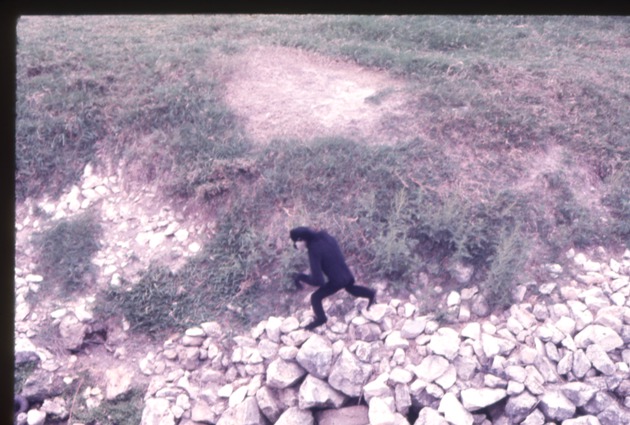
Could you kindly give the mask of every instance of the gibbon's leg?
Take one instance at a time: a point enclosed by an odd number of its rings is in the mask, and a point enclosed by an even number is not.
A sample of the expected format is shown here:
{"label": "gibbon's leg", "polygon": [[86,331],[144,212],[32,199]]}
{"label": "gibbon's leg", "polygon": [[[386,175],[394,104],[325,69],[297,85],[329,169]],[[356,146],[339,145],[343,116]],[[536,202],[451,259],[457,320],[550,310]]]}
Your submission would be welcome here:
{"label": "gibbon's leg", "polygon": [[324,311],[322,304],[323,299],[337,292],[341,288],[335,288],[329,285],[326,285],[321,287],[311,294],[311,303],[314,314],[315,313],[316,317],[314,321],[305,327],[306,330],[311,330],[317,327],[322,325],[327,322],[327,318]]}
{"label": "gibbon's leg", "polygon": [[353,284],[349,285],[345,288],[347,292],[356,297],[366,298],[370,300],[366,309],[367,311],[375,301],[375,291],[369,288]]}

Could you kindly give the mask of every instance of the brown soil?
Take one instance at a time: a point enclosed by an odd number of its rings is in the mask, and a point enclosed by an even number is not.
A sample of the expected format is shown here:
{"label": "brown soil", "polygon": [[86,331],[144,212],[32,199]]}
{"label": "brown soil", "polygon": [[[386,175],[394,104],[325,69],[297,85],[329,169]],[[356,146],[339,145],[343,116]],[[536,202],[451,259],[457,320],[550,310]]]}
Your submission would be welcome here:
{"label": "brown soil", "polygon": [[308,139],[317,137],[338,136],[352,138],[360,141],[378,143],[391,143],[417,134],[412,127],[412,118],[406,110],[405,82],[391,77],[386,73],[364,68],[355,64],[333,59],[296,49],[281,47],[260,47],[236,57],[234,72],[227,84],[225,100],[236,112],[243,121],[251,138],[258,143],[266,143],[276,138],[289,139],[293,138]]}

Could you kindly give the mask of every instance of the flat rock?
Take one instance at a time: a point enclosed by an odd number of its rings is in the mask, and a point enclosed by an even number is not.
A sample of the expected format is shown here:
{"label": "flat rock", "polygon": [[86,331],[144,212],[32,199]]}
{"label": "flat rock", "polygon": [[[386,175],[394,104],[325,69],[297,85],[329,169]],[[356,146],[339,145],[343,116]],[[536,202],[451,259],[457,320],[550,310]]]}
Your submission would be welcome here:
{"label": "flat rock", "polygon": [[596,387],[583,382],[571,382],[563,385],[560,390],[567,399],[573,404],[577,407],[581,407],[585,405],[595,396],[598,391]]}
{"label": "flat rock", "polygon": [[300,365],[295,362],[281,359],[276,359],[269,364],[266,374],[266,384],[270,387],[280,389],[287,388],[295,383],[307,373]]}
{"label": "flat rock", "polygon": [[368,410],[368,406],[358,405],[337,409],[324,410],[316,412],[316,416],[318,425],[365,425],[369,423]]}
{"label": "flat rock", "polygon": [[470,388],[461,391],[462,403],[465,409],[471,412],[482,409],[495,403],[503,399],[507,396],[506,390],[497,388]]}
{"label": "flat rock", "polygon": [[346,399],[344,395],[331,387],[327,382],[312,375],[307,375],[300,387],[299,392],[299,405],[300,409],[324,408],[337,408],[341,407]]}
{"label": "flat rock", "polygon": [[551,391],[544,394],[540,399],[539,408],[545,415],[548,420],[561,421],[572,418],[576,411],[576,406],[566,397],[559,391]]}
{"label": "flat rock", "polygon": [[419,365],[414,368],[414,372],[419,379],[429,383],[441,376],[446,372],[449,366],[448,360],[441,356],[433,355],[429,355],[422,359]]}
{"label": "flat rock", "polygon": [[588,326],[576,335],[574,339],[576,344],[580,348],[586,348],[588,345],[595,344],[599,345],[604,351],[609,352],[624,345],[622,338],[612,329],[601,325],[594,324]]}
{"label": "flat rock", "polygon": [[276,425],[314,425],[314,418],[312,412],[308,410],[303,410],[297,407],[290,407],[283,413],[275,424]]}

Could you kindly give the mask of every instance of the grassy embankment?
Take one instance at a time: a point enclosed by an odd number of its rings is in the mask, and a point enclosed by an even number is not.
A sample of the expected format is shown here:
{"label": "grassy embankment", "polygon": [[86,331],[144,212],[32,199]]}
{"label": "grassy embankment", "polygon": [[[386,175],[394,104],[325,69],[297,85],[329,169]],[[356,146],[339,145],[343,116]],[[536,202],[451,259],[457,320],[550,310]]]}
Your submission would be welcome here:
{"label": "grassy embankment", "polygon": [[[625,18],[459,17],[180,17],[25,18],[18,26],[17,92],[17,199],[59,194],[77,181],[88,161],[120,163],[138,183],[150,183],[176,202],[198,201],[218,219],[217,235],[178,273],[156,265],[139,278],[131,291],[109,289],[101,293],[104,304],[124,314],[136,330],[152,333],[222,317],[229,303],[239,309],[244,323],[287,311],[292,298],[288,276],[302,260],[288,248],[285,231],[295,224],[320,225],[338,236],[355,271],[367,282],[388,279],[394,287],[430,298],[432,290],[419,286],[419,273],[427,272],[432,283],[444,281],[444,272],[455,258],[476,265],[475,280],[495,307],[509,306],[512,286],[536,273],[528,264],[559,261],[567,248],[630,243],[630,126],[629,25]],[[230,71],[229,58],[257,44],[275,44],[303,48],[390,72],[409,81],[410,103],[427,135],[389,145],[340,139],[278,140],[266,146],[252,144],[222,98],[223,81]],[[72,264],[73,269],[56,271],[57,280],[80,292],[74,273],[90,255],[66,262],[48,258],[44,248],[41,264]],[[63,229],[77,229],[66,221],[51,224],[49,238],[63,238]],[[269,286],[274,294],[273,303],[255,304]],[[88,225],[84,238],[91,241],[98,226]],[[540,164],[559,151],[552,163]]]}

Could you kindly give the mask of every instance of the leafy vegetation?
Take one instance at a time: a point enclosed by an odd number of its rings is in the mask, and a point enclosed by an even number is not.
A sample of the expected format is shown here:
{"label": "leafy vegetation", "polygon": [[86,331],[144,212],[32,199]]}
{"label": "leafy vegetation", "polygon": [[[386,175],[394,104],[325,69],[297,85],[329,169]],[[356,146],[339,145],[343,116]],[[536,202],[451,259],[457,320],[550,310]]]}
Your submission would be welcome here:
{"label": "leafy vegetation", "polygon": [[[202,252],[177,273],[155,264],[127,288],[107,291],[105,298],[139,330],[153,333],[202,321],[232,312],[245,323],[291,307],[290,275],[305,262],[281,244],[289,227],[300,224],[325,227],[340,239],[352,267],[368,280],[386,279],[402,290],[421,291],[418,275],[427,271],[434,281],[448,281],[448,262],[462,261],[476,266],[475,282],[485,289],[492,306],[508,306],[513,286],[526,274],[528,261],[555,261],[566,248],[630,242],[630,203],[628,83],[630,21],[627,17],[449,16],[161,16],[23,18],[18,25],[16,154],[16,193],[19,203],[28,197],[55,196],[77,182],[86,163],[100,161],[124,168],[128,178],[151,184],[178,201],[196,201],[217,219],[217,231]],[[234,72],[231,58],[258,44],[296,47],[386,71],[406,81],[409,103],[423,134],[388,146],[375,139],[369,145],[338,137],[275,141],[263,147],[249,141],[237,116],[223,102],[225,80]],[[40,265],[70,289],[78,287],[99,239],[93,221],[61,221],[40,237]],[[265,305],[256,303],[271,284],[272,292],[284,291]],[[365,100],[376,105],[390,94],[386,88]]]}

